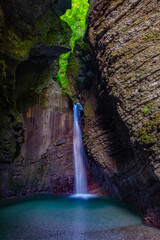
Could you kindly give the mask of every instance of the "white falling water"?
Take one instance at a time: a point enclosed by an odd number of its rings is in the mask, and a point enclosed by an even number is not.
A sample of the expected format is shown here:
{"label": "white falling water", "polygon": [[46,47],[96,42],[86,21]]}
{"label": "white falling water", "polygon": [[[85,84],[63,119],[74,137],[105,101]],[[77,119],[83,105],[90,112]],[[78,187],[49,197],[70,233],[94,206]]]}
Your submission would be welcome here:
{"label": "white falling water", "polygon": [[82,140],[82,135],[79,123],[80,113],[83,109],[83,108],[80,103],[75,103],[77,104],[74,104],[74,126],[73,145],[74,162],[75,166],[75,180],[76,190],[75,188],[76,194],[87,194],[87,184],[86,171],[84,159],[84,152]]}

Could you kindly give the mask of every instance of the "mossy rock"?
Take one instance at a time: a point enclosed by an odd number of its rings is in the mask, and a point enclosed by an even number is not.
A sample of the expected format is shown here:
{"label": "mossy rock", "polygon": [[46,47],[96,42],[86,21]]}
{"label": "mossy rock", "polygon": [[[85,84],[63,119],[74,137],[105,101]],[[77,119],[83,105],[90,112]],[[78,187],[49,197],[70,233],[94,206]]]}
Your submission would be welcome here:
{"label": "mossy rock", "polygon": [[90,88],[91,84],[90,83],[90,79],[94,77],[92,71],[91,73],[90,64],[91,59],[90,52],[91,50],[89,44],[85,43],[82,38],[81,38],[76,41],[74,51],[69,55],[68,60],[68,64],[66,70],[66,81],[68,82],[69,88],[69,94],[72,94],[70,95],[75,96],[77,93],[82,91],[82,89]]}
{"label": "mossy rock", "polygon": [[70,55],[68,59],[67,74],[68,77],[72,76],[76,78],[78,76],[80,69],[79,59],[76,57],[74,53],[70,54]]}
{"label": "mossy rock", "polygon": [[143,125],[143,127],[139,129],[139,130],[136,135],[136,138],[138,142],[144,145],[148,145],[156,143],[158,140],[159,142],[159,137],[160,121],[160,114],[158,113],[153,113],[151,116],[149,121]]}
{"label": "mossy rock", "polygon": [[53,12],[50,10],[48,10],[45,15],[44,15],[38,19],[35,25],[35,29],[36,31],[39,35],[35,40],[35,44],[40,43],[44,43],[49,46],[54,45],[58,46],[69,47],[69,43],[71,36],[71,30],[67,24],[65,22],[61,21],[59,17],[55,14],[53,16]]}
{"label": "mossy rock", "polygon": [[11,25],[4,29],[2,42],[0,48],[0,52],[20,61],[26,60],[28,58],[30,49],[34,46],[41,43],[45,44],[49,46],[54,45],[68,47],[69,45],[69,41],[71,37],[71,30],[68,25],[60,20],[60,18],[49,9],[44,15],[39,17],[36,22],[32,29],[32,32],[31,32],[27,34],[29,36],[25,36],[25,33],[22,37],[21,33],[16,31]]}

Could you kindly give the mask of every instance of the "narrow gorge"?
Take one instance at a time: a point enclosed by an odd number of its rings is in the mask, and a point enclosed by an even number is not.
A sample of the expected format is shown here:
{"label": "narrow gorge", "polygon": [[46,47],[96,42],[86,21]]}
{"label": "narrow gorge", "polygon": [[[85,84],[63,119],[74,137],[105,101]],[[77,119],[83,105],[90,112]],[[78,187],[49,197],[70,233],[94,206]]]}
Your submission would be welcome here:
{"label": "narrow gorge", "polygon": [[[2,202],[8,199],[20,199],[41,194],[62,195],[69,195],[75,193],[75,171],[73,151],[75,146],[73,107],[81,104],[83,108],[79,122],[82,132],[82,137],[85,154],[86,171],[89,193],[117,200],[134,207],[141,216],[144,224],[160,229],[160,65],[160,0],[81,0],[44,0],[0,0],[0,198]],[[144,235],[138,239],[160,239],[160,230],[146,230],[137,225],[137,234],[133,224],[139,224],[139,220],[130,217],[128,230],[131,235],[125,235],[127,231],[120,226],[122,235],[118,235],[112,228],[105,239],[137,239],[136,235],[144,231]],[[97,237],[90,236],[84,239],[102,239],[97,229]],[[87,208],[92,208],[93,202],[88,202]],[[24,237],[25,240],[39,239],[35,237],[30,238]],[[58,237],[52,238],[45,238],[41,239],[64,239]],[[65,240],[70,238],[65,234]],[[85,240],[77,237],[76,240]],[[82,214],[79,221],[83,220]],[[45,217],[50,219],[50,215]],[[81,229],[85,232],[85,228]]]}

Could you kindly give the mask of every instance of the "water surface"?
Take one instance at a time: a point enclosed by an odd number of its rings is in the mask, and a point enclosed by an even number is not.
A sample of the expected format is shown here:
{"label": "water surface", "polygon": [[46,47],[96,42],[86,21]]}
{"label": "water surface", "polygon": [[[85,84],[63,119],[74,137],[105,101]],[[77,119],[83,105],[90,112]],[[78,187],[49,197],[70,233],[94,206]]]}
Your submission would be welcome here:
{"label": "water surface", "polygon": [[[123,240],[135,239],[139,240],[150,239],[160,239],[160,233],[158,230],[146,227],[142,225],[142,221],[139,215],[133,210],[121,204],[117,201],[105,198],[97,198],[82,199],[67,197],[54,197],[50,195],[41,195],[19,200],[12,200],[5,202],[1,202],[0,207],[0,239],[3,240],[75,240],[114,240],[112,239]],[[149,236],[151,238],[145,238]]]}

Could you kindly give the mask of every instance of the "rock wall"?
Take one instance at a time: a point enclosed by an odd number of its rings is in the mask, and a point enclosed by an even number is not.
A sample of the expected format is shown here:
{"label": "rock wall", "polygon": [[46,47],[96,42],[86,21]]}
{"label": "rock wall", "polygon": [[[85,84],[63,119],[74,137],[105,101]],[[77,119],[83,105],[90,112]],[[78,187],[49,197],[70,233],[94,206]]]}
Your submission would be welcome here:
{"label": "rock wall", "polygon": [[[6,194],[32,194],[36,192],[59,193],[69,193],[73,192],[74,178],[74,167],[72,155],[73,127],[73,114],[69,107],[68,100],[62,95],[61,90],[57,83],[53,82],[48,88],[44,90],[44,94],[39,98],[37,99],[37,103],[33,106],[26,107],[26,111],[23,115],[24,123],[24,142],[22,146],[20,155],[15,160],[8,170],[10,191],[8,193],[6,187],[3,191],[3,196]],[[6,182],[4,183],[7,187],[8,178]]]}
{"label": "rock wall", "polygon": [[160,186],[160,166],[159,162],[160,158],[160,135],[159,131],[160,123],[160,111],[159,106],[160,98],[159,81],[160,71],[159,67],[160,63],[160,46],[159,42],[160,38],[160,21],[159,14],[160,2],[156,0],[122,0],[111,1],[105,0],[92,1],[88,18],[88,30],[86,35],[94,53],[98,68],[98,77],[99,81],[96,86],[92,86],[90,90],[86,95],[84,103],[85,122],[84,135],[84,142],[89,158],[88,163],[93,174],[106,190],[106,194],[132,204],[138,208],[142,214],[145,222],[148,224],[160,227],[160,206],[159,202],[160,198],[159,190]]}
{"label": "rock wall", "polygon": [[58,72],[58,58],[61,54],[70,51],[69,43],[71,35],[71,30],[65,22],[61,21],[59,16],[65,13],[66,9],[71,7],[71,1],[57,1],[51,0],[43,1],[31,0],[27,1],[15,0],[8,0],[6,1],[0,0],[0,22],[2,23],[0,27],[0,113],[1,117],[0,122],[0,198],[4,198],[17,195],[26,194],[30,194],[34,192],[67,193],[73,191],[72,135],[72,124],[73,126],[72,111],[67,98],[62,95],[61,90],[53,80]]}

